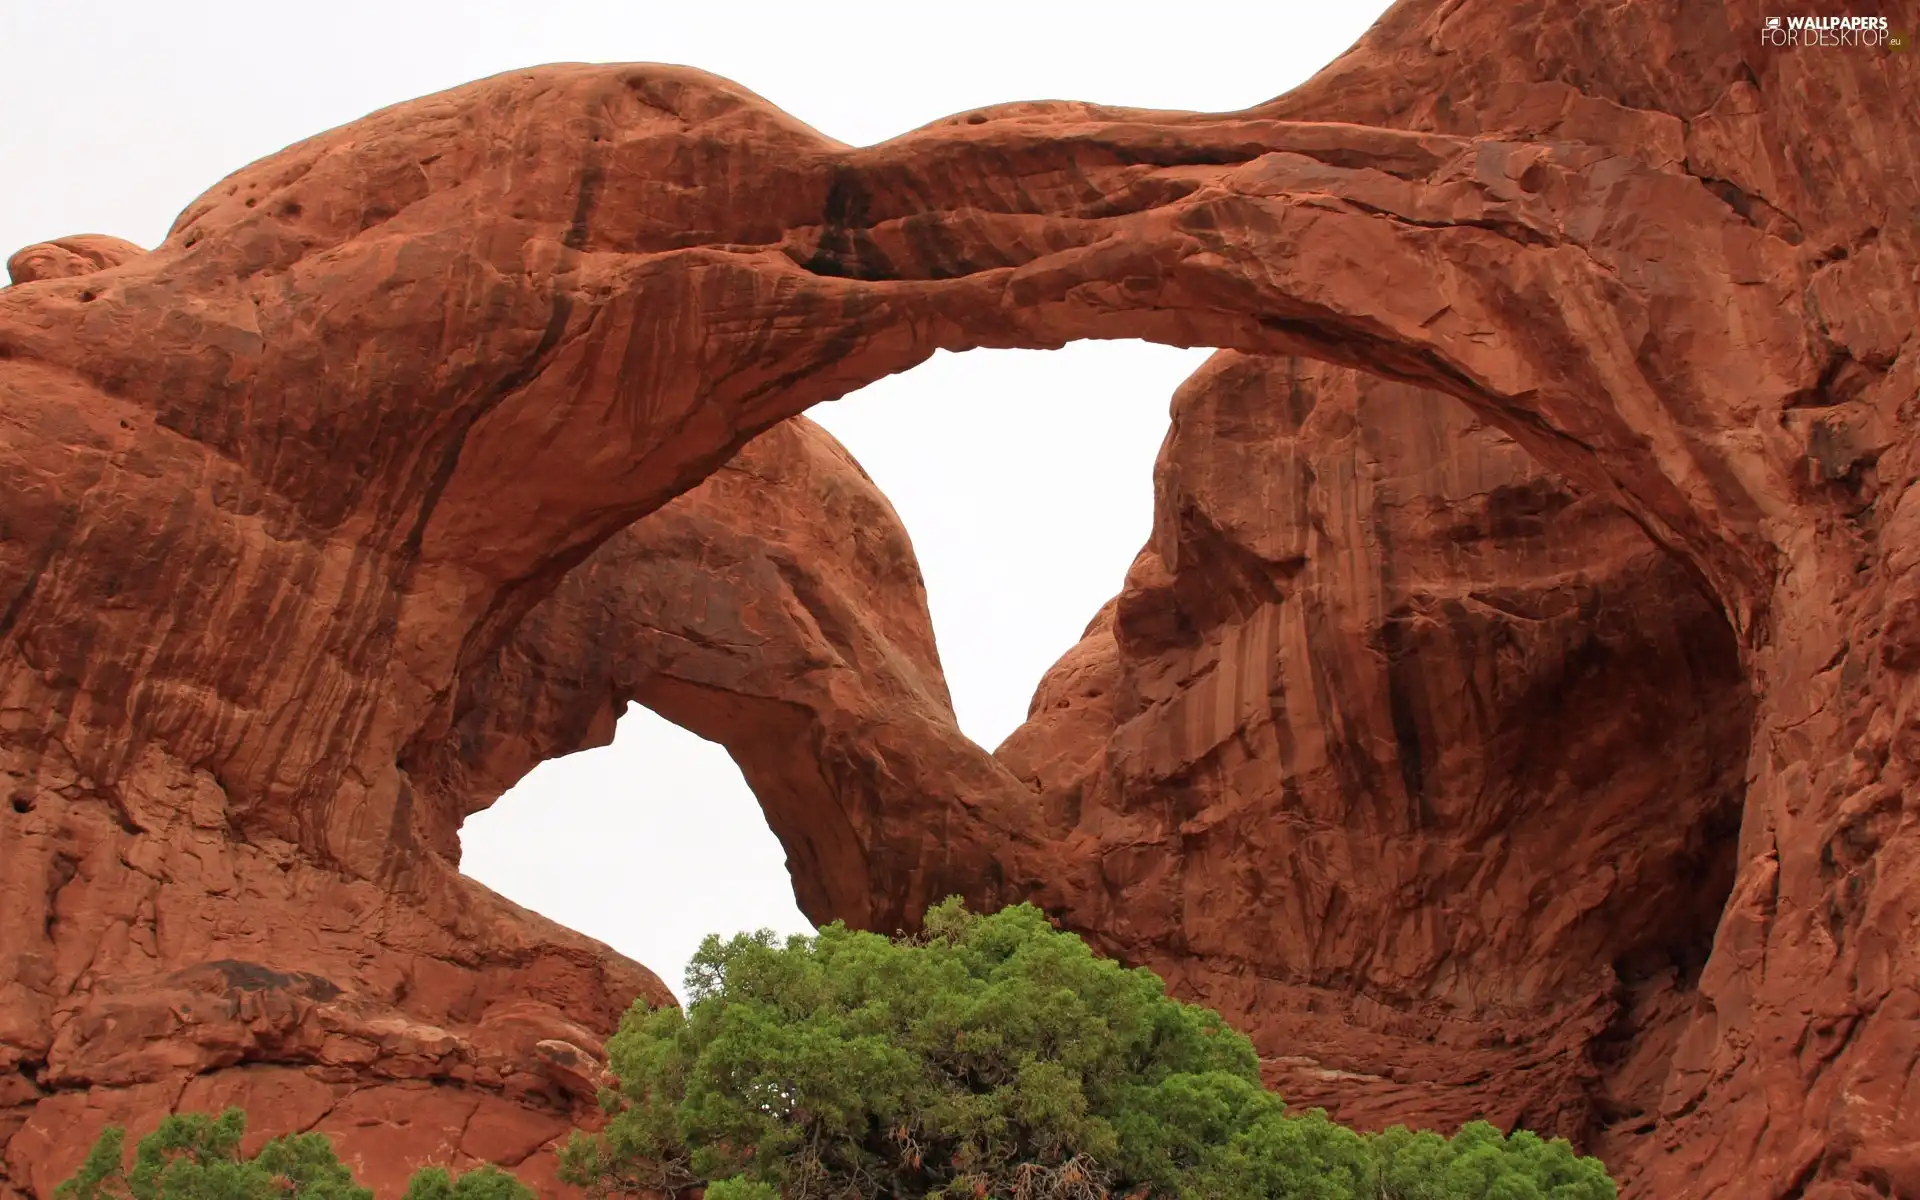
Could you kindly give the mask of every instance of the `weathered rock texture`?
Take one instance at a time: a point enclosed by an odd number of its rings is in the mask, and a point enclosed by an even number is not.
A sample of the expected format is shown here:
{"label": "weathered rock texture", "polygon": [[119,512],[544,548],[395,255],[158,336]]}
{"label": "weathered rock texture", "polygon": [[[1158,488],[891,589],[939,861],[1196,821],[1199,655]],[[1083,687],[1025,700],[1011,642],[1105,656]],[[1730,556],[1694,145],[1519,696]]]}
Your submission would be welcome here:
{"label": "weathered rock texture", "polygon": [[[1468,532],[1453,576],[1432,552],[1381,553],[1392,580],[1284,549],[1300,527],[1273,513],[1213,540],[1182,513],[1234,511],[1205,469],[1233,450],[1170,451],[1164,526],[1113,615],[1113,701],[1023,760],[1048,802],[938,731],[944,704],[912,618],[866,613],[830,629],[840,565],[792,572],[711,619],[795,647],[796,682],[721,637],[652,676],[633,662],[544,670],[649,698],[697,727],[778,731],[750,768],[801,870],[810,913],[889,925],[949,889],[983,902],[1035,895],[1112,946],[1138,946],[1200,993],[1240,1002],[1272,1040],[1348,1024],[1440,1046],[1408,1066],[1437,1106],[1597,1125],[1643,1197],[1841,1197],[1920,1193],[1920,943],[1920,681],[1920,496],[1913,459],[1920,59],[1855,48],[1763,49],[1755,5],[1405,0],[1351,53],[1294,93],[1244,113],[1199,116],[1047,102],[977,111],[865,150],[836,145],[735,86],[681,67],[559,67],[509,74],[375,114],[235,173],[187,210],[154,253],[31,247],[0,312],[0,765],[9,780],[0,938],[1,1188],[42,1190],[106,1116],[252,1087],[286,1120],[359,1128],[385,1171],[418,1157],[533,1145],[578,1104],[590,1044],[646,973],[459,880],[445,856],[457,821],[535,750],[486,747],[487,730],[562,746],[607,702],[542,700],[539,633],[522,620],[611,537],[706,478],[761,430],[939,350],[1125,336],[1323,360],[1460,400],[1583,498],[1537,520],[1592,524],[1591,561],[1555,562],[1522,532]],[[1725,665],[1676,576],[1607,532],[1599,501],[1631,514],[1723,612],[1754,701],[1730,897],[1694,980],[1691,912],[1711,888]],[[1661,648],[1687,647],[1655,715],[1700,714],[1708,729],[1594,728],[1500,690],[1534,677],[1466,659],[1505,630],[1571,673],[1583,638],[1623,662],[1563,694],[1638,695]],[[1437,509],[1344,517],[1379,476],[1316,477],[1297,509],[1431,548],[1447,521],[1474,526],[1472,473],[1536,475],[1486,444],[1438,474]],[[1317,834],[1300,818],[1246,829],[1247,862],[1295,879],[1248,928],[1312,936],[1252,952],[1220,945],[1218,907],[1259,894],[1223,831],[1274,808],[1359,822]],[[1659,747],[1694,794],[1646,814],[1647,770],[1619,762],[1622,796],[1580,787],[1593,757]],[[1354,445],[1392,463],[1395,422],[1367,423],[1371,388],[1305,371],[1302,388],[1355,405]],[[944,795],[895,806],[924,732],[955,765]],[[1458,598],[1499,561],[1540,614],[1479,611]],[[1226,771],[1242,753],[1250,770],[1213,784],[1222,812],[1181,812],[1177,762]],[[1532,761],[1499,740],[1528,727],[1578,733],[1565,767]],[[1611,586],[1639,560],[1656,618],[1609,622]],[[1246,701],[1277,680],[1268,718],[1181,714],[1183,698]],[[1324,702],[1283,690],[1315,661],[1362,689]],[[708,621],[662,592],[660,653]],[[1319,597],[1327,640],[1300,655],[1258,653],[1299,632]],[[595,628],[589,598],[562,591],[549,628]],[[1073,817],[1071,745],[1105,747]],[[1341,763],[1399,770],[1370,792],[1329,783]],[[877,731],[866,715],[904,695],[919,731]],[[1343,849],[1382,874],[1331,892]],[[1489,1085],[1442,1057],[1530,1076]],[[1245,750],[1198,746],[1228,725],[1248,731]],[[1388,1116],[1400,1101],[1369,1085],[1359,1110]],[[1231,650],[1235,684],[1193,678]],[[1282,563],[1204,561],[1229,544]],[[735,553],[779,568],[779,539]],[[1275,1072],[1306,1090],[1315,1068],[1279,1061]],[[1393,740],[1335,754],[1350,729]],[[1699,857],[1699,889],[1661,875]]]}
{"label": "weathered rock texture", "polygon": [[9,259],[7,265],[10,281],[14,283],[26,283],[45,279],[73,277],[120,265],[144,253],[142,248],[125,240],[104,235],[91,234],[71,236],[23,248]]}
{"label": "weathered rock texture", "polygon": [[[168,1110],[243,1105],[255,1116],[255,1140],[290,1129],[320,1128],[384,1195],[422,1162],[505,1162],[555,1192],[551,1158],[533,1155],[592,1112],[602,1038],[629,999],[671,1000],[646,970],[494,896],[456,873],[458,824],[547,757],[606,742],[627,699],[639,699],[709,737],[746,749],[742,761],[791,855],[807,907],[872,921],[868,859],[891,853],[952,859],[916,822],[940,803],[963,806],[996,787],[1025,797],[1025,788],[958,732],[937,661],[917,564],[893,510],[831,436],[799,417],[767,432],[699,487],[606,543],[520,624],[491,660],[464,675],[452,729],[407,763],[411,811],[378,878],[361,881],[305,863],[295,847],[241,830],[219,784],[155,751],[110,792],[58,765],[22,757],[7,844],[29,867],[9,874],[5,931],[10,957],[6,1183],[44,1195],[110,1120],[142,1132]],[[989,872],[998,843],[976,839],[958,851]],[[920,810],[900,811],[898,789],[919,798]]]}
{"label": "weathered rock texture", "polygon": [[452,728],[408,770],[445,802],[432,808],[446,823],[430,839],[440,857],[456,859],[458,821],[484,807],[541,760],[610,741],[617,715],[633,700],[730,749],[785,847],[802,909],[889,931],[908,924],[957,877],[994,875],[1001,856],[1038,846],[964,837],[969,812],[988,802],[1018,808],[1032,804],[1029,787],[959,732],[938,660],[918,564],[893,508],[832,437],[803,417],[763,433],[694,490],[608,540],[521,622],[494,660],[463,677]]}
{"label": "weathered rock texture", "polygon": [[1661,1085],[1732,879],[1751,712],[1731,630],[1683,566],[1654,546],[1617,507],[1547,476],[1512,441],[1431,392],[1317,364],[1221,352],[1180,391],[1156,475],[1156,529],[1118,597],[1040,685],[1031,718],[997,754],[1036,790],[1078,876],[1062,886],[1063,911],[1117,956],[1155,966],[1179,990],[1231,1014],[1267,1057],[1269,1081],[1295,1104],[1324,1106],[1355,1125],[1458,1125],[1476,1117],[1566,1135],[1619,1162],[1657,1118]]}

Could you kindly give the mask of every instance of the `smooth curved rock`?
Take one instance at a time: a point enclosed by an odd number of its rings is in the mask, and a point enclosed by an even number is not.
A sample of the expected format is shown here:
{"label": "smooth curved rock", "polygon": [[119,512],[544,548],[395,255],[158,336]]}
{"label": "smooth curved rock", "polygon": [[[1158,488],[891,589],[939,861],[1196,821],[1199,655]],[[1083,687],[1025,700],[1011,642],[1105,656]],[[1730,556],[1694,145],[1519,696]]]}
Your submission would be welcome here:
{"label": "smooth curved rock", "polygon": [[[1733,890],[1630,1170],[1647,1196],[1837,1197],[1920,1191],[1920,1110],[1904,1094],[1916,1055],[1919,797],[1920,531],[1912,432],[1920,103],[1913,55],[1764,49],[1743,6],[1407,0],[1341,61],[1291,95],[1238,115],[1155,114],[1057,102],[984,109],[864,150],[826,140],[736,86],[684,68],[571,66],[516,72],[374,114],[235,173],[186,211],[160,248],[95,272],[0,290],[0,763],[11,793],[0,813],[0,1035],[9,1107],[9,1184],[52,1170],[46,1131],[86,1132],[77,1115],[169,1097],[164,1081],[235,1051],[216,1033],[60,1043],[88,1006],[119,1002],[79,981],[106,964],[166,996],[179,970],[221,956],[291,978],[304,970],[406,1020],[399,1043],[342,1034],[350,1061],[433,1062],[442,1003],[384,983],[405,959],[456,962],[460,996],[526,995],[528,962],[575,974],[549,990],[576,1020],[604,1028],[622,990],[655,986],[643,973],[460,882],[440,854],[455,817],[414,775],[460,718],[460,697],[567,572],[786,417],[947,348],[1056,345],[1076,337],[1131,337],[1320,358],[1454,396],[1584,493],[1619,504],[1708,588],[1728,617],[1756,702]],[[873,831],[866,920],[951,889],[985,903],[1066,885],[1044,839],[1057,814],[995,786],[947,807],[946,843],[997,848],[994,873]],[[384,1161],[455,1143],[416,1129],[383,1147]],[[820,839],[837,871],[857,827]]]}
{"label": "smooth curved rock", "polygon": [[702,485],[608,540],[525,619],[491,662],[465,676],[452,728],[411,771],[450,822],[434,843],[442,855],[457,857],[457,822],[484,807],[542,760],[609,741],[617,715],[633,700],[730,749],[786,850],[800,906],[811,918],[886,930],[907,927],[958,878],[986,879],[1046,847],[1038,840],[983,839],[971,812],[992,803],[1017,812],[1032,804],[1028,787],[959,732],[938,660],[919,567],[892,506],[833,438],[803,417],[762,433]]}

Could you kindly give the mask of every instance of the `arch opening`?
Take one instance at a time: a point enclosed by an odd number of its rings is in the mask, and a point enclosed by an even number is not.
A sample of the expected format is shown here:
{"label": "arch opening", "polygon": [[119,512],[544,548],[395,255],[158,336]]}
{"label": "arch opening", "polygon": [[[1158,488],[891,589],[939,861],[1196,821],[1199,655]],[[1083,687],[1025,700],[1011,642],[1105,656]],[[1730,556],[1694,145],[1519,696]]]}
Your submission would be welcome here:
{"label": "arch opening", "polygon": [[[936,694],[952,680],[960,737],[990,748],[1024,719],[1034,682],[1112,590],[1151,523],[1150,464],[1166,433],[1168,396],[1205,354],[1124,342],[1056,351],[951,354],[846,398],[819,414],[858,455],[858,467],[817,456],[826,473],[806,490],[810,500],[831,508],[844,489],[871,490],[892,504],[860,509],[859,521],[911,525],[915,552],[856,566],[857,596],[842,573],[782,558],[778,526],[821,521],[814,512],[783,505],[739,512],[693,502],[704,514],[625,562],[662,588],[707,607],[682,642],[751,640],[712,626],[715,613],[762,607],[768,620],[744,619],[760,637],[806,637],[803,626],[819,628],[821,657],[860,660],[854,628],[927,625],[922,653]],[[824,886],[835,874],[866,886],[858,834],[827,817],[834,788],[873,789],[874,768],[834,759],[833,734],[809,707],[775,699],[783,666],[765,672],[764,687],[745,682],[748,664],[726,680],[670,650],[665,620],[634,612],[653,626],[637,635],[659,650],[618,678],[628,705],[610,745],[545,760],[463,827],[464,872],[507,896],[635,957],[673,984],[697,934],[769,925],[779,931],[805,929],[783,856],[749,785],[718,743],[735,745],[779,827],[812,913],[861,919],[866,897]],[[732,597],[716,602],[686,595],[696,570],[681,568],[742,534],[719,568],[784,596],[788,608]],[[688,854],[710,861],[737,843],[744,897],[704,895],[673,883]],[[616,830],[626,848],[595,847],[597,860],[631,859],[632,883],[594,872],[579,884],[564,863],[583,831]],[[650,829],[646,814],[661,812],[654,769],[696,791],[686,798],[715,811],[692,822],[682,810]],[[1102,397],[1091,413],[1050,401],[1070,386]],[[796,474],[791,454],[822,450],[825,439],[786,440],[784,470]],[[778,475],[775,445],[740,475]],[[832,540],[809,546],[815,557],[864,552]],[[527,665],[543,660],[524,636],[510,656]],[[797,677],[823,668],[774,652]],[[639,927],[657,918],[680,933],[640,936]],[[577,717],[572,728],[592,740],[601,721]],[[532,621],[551,640],[555,624],[542,608]],[[552,829],[562,811],[575,817],[566,835]],[[594,638],[619,638],[619,628],[595,626]],[[677,503],[664,516],[670,525],[690,506]],[[933,624],[939,628],[940,661],[932,661]],[[657,863],[669,881],[646,879]]]}
{"label": "arch opening", "polygon": [[461,828],[462,872],[503,895],[651,967],[684,1003],[682,969],[705,935],[766,927],[782,934],[812,931],[794,900],[784,851],[728,751],[634,703],[627,704],[608,745],[543,761],[484,811],[471,815]]}
{"label": "arch opening", "polygon": [[[1042,678],[1025,719],[991,754],[961,733],[947,692],[914,546],[883,492],[832,438],[804,418],[768,431],[711,479],[601,548],[516,635],[508,656],[553,667],[555,643],[596,648],[596,667],[571,684],[593,703],[637,701],[730,749],[790,861],[800,912],[886,930],[910,925],[921,904],[955,889],[992,902],[1033,898],[1115,957],[1157,968],[1181,994],[1219,1007],[1254,1036],[1281,1091],[1359,1124],[1456,1124],[1480,1116],[1566,1136],[1617,1158],[1646,1130],[1732,879],[1751,713],[1737,642],[1720,606],[1618,506],[1547,471],[1523,447],[1452,399],[1355,371],[1282,357],[1219,352],[1179,388],[1156,460],[1146,544],[1082,637]],[[910,404],[911,374],[883,401]],[[924,447],[952,458],[954,442],[936,434]],[[1426,1064],[1410,1086],[1397,1060]]]}

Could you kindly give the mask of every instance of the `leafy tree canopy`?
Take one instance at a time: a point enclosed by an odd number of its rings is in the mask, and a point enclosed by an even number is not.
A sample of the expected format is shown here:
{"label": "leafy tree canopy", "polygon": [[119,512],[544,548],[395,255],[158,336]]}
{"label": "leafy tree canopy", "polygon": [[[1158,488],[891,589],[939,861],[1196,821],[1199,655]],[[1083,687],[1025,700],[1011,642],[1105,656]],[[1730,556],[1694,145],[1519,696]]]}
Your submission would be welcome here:
{"label": "leafy tree canopy", "polygon": [[[373,1192],[357,1185],[326,1137],[316,1132],[272,1138],[250,1159],[240,1153],[246,1125],[245,1112],[230,1108],[216,1118],[202,1113],[166,1116],[156,1131],[139,1140],[130,1171],[125,1167],[125,1129],[113,1125],[104,1130],[75,1175],[55,1189],[55,1200],[373,1200]],[[489,1165],[454,1178],[443,1168],[425,1168],[412,1176],[404,1200],[535,1200],[532,1192],[510,1175]]]}
{"label": "leafy tree canopy", "polygon": [[488,1163],[455,1177],[444,1167],[430,1167],[419,1170],[410,1179],[403,1200],[534,1200],[533,1193],[514,1176]]}
{"label": "leafy tree canopy", "polygon": [[892,939],[835,926],[779,944],[771,933],[707,939],[688,969],[689,1009],[634,1007],[608,1048],[619,1091],[602,1098],[611,1116],[604,1133],[576,1136],[562,1155],[563,1177],[602,1196],[709,1183],[708,1200],[922,1200],[1100,1200],[1119,1196],[1206,1200],[1613,1200],[1617,1190],[1598,1161],[1575,1156],[1568,1144],[1475,1123],[1451,1139],[1402,1129],[1366,1136],[1337,1125],[1318,1110],[1297,1116],[1261,1086],[1253,1046],[1212,1011],[1170,999],[1157,975],[1102,960],[1028,904],[978,917],[952,899],[929,910],[921,938]]}

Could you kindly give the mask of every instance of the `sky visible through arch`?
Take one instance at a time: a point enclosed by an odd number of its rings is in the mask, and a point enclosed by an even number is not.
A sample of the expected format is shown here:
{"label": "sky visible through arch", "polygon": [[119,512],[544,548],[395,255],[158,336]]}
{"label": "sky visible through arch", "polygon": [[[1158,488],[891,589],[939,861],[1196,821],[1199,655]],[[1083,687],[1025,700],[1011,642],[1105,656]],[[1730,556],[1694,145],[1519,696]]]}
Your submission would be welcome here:
{"label": "sky visible through arch", "polygon": [[[1056,97],[1153,108],[1228,110],[1260,102],[1296,85],[1348,47],[1384,9],[1383,0],[1069,4],[1061,0],[965,3],[653,3],[646,0],[342,0],[298,5],[216,0],[0,0],[0,164],[0,253],[67,234],[98,231],[154,246],[182,208],[226,174],[287,144],[390,104],[501,71],[557,60],[682,62],[730,77],[839,140],[866,145],[960,110],[1006,101]],[[1062,350],[949,353],[811,413],[845,443],[897,507],[921,557],[937,636],[963,730],[989,749],[1022,720],[1035,682],[1116,588],[1149,529],[1152,462],[1166,428],[1169,395],[1206,353],[1131,343],[1078,343]],[[602,940],[650,966],[678,992],[682,966],[704,933],[762,926],[803,931],[780,848],[725,751],[636,708],[621,722],[614,745],[546,763],[463,830],[464,870],[518,902]]]}

